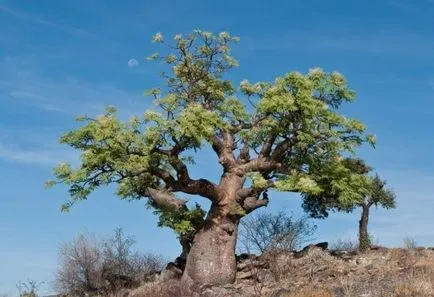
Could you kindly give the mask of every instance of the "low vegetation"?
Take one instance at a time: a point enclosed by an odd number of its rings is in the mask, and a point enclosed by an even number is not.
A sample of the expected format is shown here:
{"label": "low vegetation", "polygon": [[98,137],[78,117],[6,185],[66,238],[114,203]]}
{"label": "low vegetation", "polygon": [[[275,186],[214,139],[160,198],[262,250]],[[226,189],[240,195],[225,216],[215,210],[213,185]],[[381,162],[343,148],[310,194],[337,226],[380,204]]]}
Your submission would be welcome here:
{"label": "low vegetation", "polygon": [[239,239],[240,249],[250,253],[263,253],[271,250],[294,251],[300,249],[308,242],[313,240],[317,226],[310,221],[308,217],[303,217],[297,218],[290,215],[283,211],[281,211],[275,214],[264,212],[252,215],[242,219],[239,234]]}
{"label": "low vegetation", "polygon": [[60,250],[59,255],[59,267],[57,271],[54,286],[59,293],[74,297],[89,296],[104,296],[116,293],[125,288],[133,288],[139,286],[146,276],[161,270],[164,264],[162,257],[150,254],[144,254],[133,250],[135,240],[130,236],[125,236],[122,229],[117,229],[111,237],[101,240],[96,239],[94,235],[80,235],[70,242],[64,244]]}

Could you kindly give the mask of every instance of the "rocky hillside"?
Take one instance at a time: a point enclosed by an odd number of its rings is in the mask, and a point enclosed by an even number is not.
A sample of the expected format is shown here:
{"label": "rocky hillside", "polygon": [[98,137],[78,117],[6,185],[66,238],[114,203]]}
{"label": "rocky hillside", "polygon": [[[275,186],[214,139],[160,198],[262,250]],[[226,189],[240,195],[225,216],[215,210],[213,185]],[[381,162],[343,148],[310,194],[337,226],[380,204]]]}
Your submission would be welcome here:
{"label": "rocky hillside", "polygon": [[[355,252],[334,252],[313,246],[309,246],[299,253],[270,253],[259,256],[249,255],[242,255],[238,257],[238,269],[237,280],[235,284],[222,287],[210,287],[202,288],[202,293],[196,296],[213,297],[257,297],[261,296],[276,297],[395,297],[406,296],[421,297],[434,296],[434,250],[429,248],[409,249],[394,249],[376,248],[364,254],[359,254]],[[183,296],[183,290],[176,278],[180,272],[172,263],[166,271],[154,276],[154,280],[145,284],[140,288],[127,292],[123,296],[136,297],[154,297]],[[185,296],[193,296],[184,292]]]}

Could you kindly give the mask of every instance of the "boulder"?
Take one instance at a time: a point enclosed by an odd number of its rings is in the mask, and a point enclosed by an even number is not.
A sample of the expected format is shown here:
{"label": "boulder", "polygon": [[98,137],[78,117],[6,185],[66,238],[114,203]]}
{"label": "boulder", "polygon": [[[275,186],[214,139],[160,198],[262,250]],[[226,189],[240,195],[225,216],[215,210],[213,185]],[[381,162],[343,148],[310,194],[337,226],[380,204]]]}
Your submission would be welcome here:
{"label": "boulder", "polygon": [[163,271],[162,270],[158,278],[158,281],[163,282],[174,279],[178,279],[181,278],[183,271],[173,262],[169,262]]}

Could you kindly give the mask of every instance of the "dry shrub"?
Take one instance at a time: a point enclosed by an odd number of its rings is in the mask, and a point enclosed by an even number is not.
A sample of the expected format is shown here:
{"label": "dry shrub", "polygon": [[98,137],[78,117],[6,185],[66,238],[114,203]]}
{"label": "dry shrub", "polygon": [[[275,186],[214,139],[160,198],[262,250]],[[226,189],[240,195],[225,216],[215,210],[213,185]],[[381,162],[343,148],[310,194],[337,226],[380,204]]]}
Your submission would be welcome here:
{"label": "dry shrub", "polygon": [[104,296],[113,295],[127,288],[133,288],[138,287],[148,274],[161,270],[164,262],[160,256],[149,254],[144,254],[134,250],[133,248],[135,241],[131,236],[125,236],[122,229],[116,229],[114,233],[111,237],[104,240],[98,240],[94,235],[80,235],[70,242],[64,244],[60,250],[59,255],[59,263],[54,284],[59,293],[71,296]]}
{"label": "dry shrub", "polygon": [[421,297],[434,296],[434,291],[432,277],[429,275],[421,274],[417,276],[409,279],[405,283],[399,284],[395,287],[395,296],[398,297],[408,297],[406,296]]}
{"label": "dry shrub", "polygon": [[388,252],[388,256],[391,262],[396,262],[399,267],[408,268],[406,267],[411,267],[417,262],[420,255],[416,254],[416,251],[412,250],[402,249],[397,248],[395,249],[390,249]]}
{"label": "dry shrub", "polygon": [[358,241],[350,238],[346,238],[346,239],[341,238],[336,240],[331,243],[329,249],[333,251],[345,251],[350,252],[357,251],[359,247],[358,246]]}
{"label": "dry shrub", "polygon": [[243,218],[241,221],[239,232],[239,241],[247,252],[263,253],[270,250],[293,251],[300,249],[307,243],[313,240],[317,227],[316,225],[312,223],[308,217],[300,217],[298,218],[288,214],[284,211],[281,211],[276,214],[266,213],[261,213]]}
{"label": "dry shrub", "polygon": [[417,243],[414,238],[407,236],[405,236],[403,240],[403,244],[404,248],[409,249],[413,249],[417,248]]}
{"label": "dry shrub", "polygon": [[19,292],[19,297],[38,297],[38,291],[40,287],[43,283],[32,280],[27,280],[27,282],[23,282],[21,281],[17,284],[17,288]]}

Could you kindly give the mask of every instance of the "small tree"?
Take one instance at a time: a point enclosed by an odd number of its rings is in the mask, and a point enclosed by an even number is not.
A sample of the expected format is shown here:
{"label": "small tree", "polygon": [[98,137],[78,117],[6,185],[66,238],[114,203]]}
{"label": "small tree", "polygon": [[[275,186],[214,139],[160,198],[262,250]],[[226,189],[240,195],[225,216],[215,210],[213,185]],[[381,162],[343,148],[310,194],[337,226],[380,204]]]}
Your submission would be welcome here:
{"label": "small tree", "polygon": [[[337,72],[327,73],[316,67],[305,74],[290,72],[272,81],[252,84],[245,80],[237,87],[229,79],[228,72],[239,64],[231,55],[230,46],[239,39],[225,32],[214,35],[209,32],[197,30],[186,36],[176,35],[173,42],[168,41],[159,33],[154,36],[153,41],[163,45],[163,51],[152,55],[149,60],[157,60],[167,64],[169,70],[163,73],[164,87],[151,89],[148,94],[153,97],[157,110],[147,110],[139,117],[132,117],[128,123],[118,120],[115,108],[108,108],[105,114],[94,118],[86,116],[80,118],[82,126],[61,136],[61,142],[82,152],[81,162],[77,168],[62,163],[55,170],[56,181],[48,181],[48,185],[62,183],[68,186],[72,199],[63,205],[66,211],[77,201],[85,200],[94,191],[103,186],[117,184],[119,197],[133,199],[147,199],[149,205],[160,217],[163,224],[167,223],[181,235],[188,234],[186,241],[189,250],[183,280],[189,284],[222,284],[234,282],[236,274],[235,250],[238,226],[241,218],[268,204],[269,199],[263,194],[270,189],[289,192],[322,193],[323,189],[314,181],[324,175],[335,184],[345,187],[346,180],[334,179],[341,169],[341,156],[366,142],[373,143],[375,138],[365,134],[365,127],[361,122],[341,115],[339,109],[342,104],[353,101],[355,94],[348,86],[344,77]],[[221,167],[221,178],[215,182],[202,178],[195,179],[190,174],[189,166],[201,149],[211,147]],[[206,215],[204,210],[192,209],[182,197],[182,193],[199,196],[209,201],[211,206]],[[351,200],[353,187],[340,194]]]}
{"label": "small tree", "polygon": [[248,249],[262,253],[271,250],[276,250],[293,251],[302,247],[302,245],[311,240],[316,230],[316,225],[310,223],[307,217],[295,218],[281,210],[278,214],[262,213],[246,217],[241,220],[241,225],[239,238],[241,243]]}
{"label": "small tree", "polygon": [[[361,208],[361,217],[359,221],[359,250],[363,252],[369,249],[371,245],[370,236],[368,232],[369,213],[371,206],[382,207],[387,209],[396,208],[396,195],[392,190],[386,187],[386,181],[382,180],[377,174],[373,177],[367,174],[373,169],[368,166],[361,160],[348,158],[344,160],[345,168],[342,168],[341,174],[341,178],[348,181],[345,187],[338,186],[325,178],[321,182],[324,188],[327,188],[322,196],[314,195],[304,194],[304,199],[303,208],[314,217],[321,218],[328,217],[328,210],[334,210],[347,212],[351,212],[357,208]],[[353,194],[352,199],[340,199],[346,195],[340,194],[347,191],[352,191]]]}

